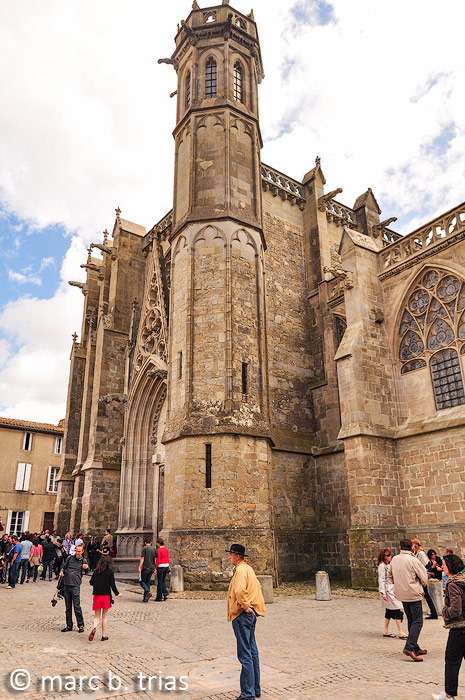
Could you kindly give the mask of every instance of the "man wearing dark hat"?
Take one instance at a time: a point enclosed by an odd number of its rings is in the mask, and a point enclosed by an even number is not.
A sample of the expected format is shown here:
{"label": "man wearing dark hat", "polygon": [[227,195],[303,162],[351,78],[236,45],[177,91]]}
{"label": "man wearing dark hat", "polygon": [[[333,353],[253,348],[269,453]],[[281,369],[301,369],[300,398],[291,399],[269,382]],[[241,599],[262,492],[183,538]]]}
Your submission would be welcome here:
{"label": "man wearing dark hat", "polygon": [[240,680],[241,694],[237,700],[252,700],[261,696],[260,680],[259,655],[255,640],[255,629],[257,616],[265,616],[265,604],[260,584],[251,566],[246,563],[244,559],[246,555],[244,546],[240,544],[233,544],[228,551],[230,562],[234,567],[233,575],[228,590],[227,611],[228,621],[231,621],[237,642],[237,657],[242,666]]}

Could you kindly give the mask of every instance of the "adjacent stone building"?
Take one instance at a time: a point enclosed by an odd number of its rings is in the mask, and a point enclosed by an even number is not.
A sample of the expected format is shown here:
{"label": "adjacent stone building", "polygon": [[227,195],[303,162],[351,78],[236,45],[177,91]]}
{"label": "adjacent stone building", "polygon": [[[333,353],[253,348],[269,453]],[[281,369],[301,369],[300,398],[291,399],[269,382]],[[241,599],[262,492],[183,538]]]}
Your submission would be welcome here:
{"label": "adjacent stone building", "polygon": [[322,567],[361,586],[372,582],[374,553],[381,545],[393,543],[406,533],[420,535],[430,546],[464,546],[465,398],[463,387],[465,340],[465,204],[403,237],[390,229],[370,188],[349,207],[335,199],[343,190],[327,192],[320,158],[300,182],[262,163],[257,91],[264,72],[254,17],[237,11],[226,3],[203,9],[196,4],[178,29],[173,57],[159,61],[172,64],[178,76],[173,209],[149,231],[122,218],[118,208],[112,233],[89,249],[86,283],[80,285],[85,297],[80,341],[73,342],[63,461],[56,512],[56,526],[99,533],[108,525],[117,531],[119,567],[135,567],[145,533],[161,533],[188,578],[208,584],[222,579],[227,563],[226,546],[233,541],[245,542],[257,571],[287,578],[304,577]]}
{"label": "adjacent stone building", "polygon": [[62,422],[57,425],[0,417],[0,462],[1,468],[0,491],[0,516],[5,532],[14,534],[25,531],[40,532],[44,529],[52,529],[58,484],[57,480],[61,462],[64,429]]}

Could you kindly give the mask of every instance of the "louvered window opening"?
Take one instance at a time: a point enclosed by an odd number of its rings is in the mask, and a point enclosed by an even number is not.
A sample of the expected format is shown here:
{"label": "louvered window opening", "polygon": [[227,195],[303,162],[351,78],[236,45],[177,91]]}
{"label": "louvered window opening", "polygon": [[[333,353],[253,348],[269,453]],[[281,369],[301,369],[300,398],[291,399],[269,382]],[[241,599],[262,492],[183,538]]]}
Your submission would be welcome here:
{"label": "louvered window opening", "polygon": [[185,107],[186,109],[190,107],[191,101],[191,74],[190,70],[187,74],[185,84]]}

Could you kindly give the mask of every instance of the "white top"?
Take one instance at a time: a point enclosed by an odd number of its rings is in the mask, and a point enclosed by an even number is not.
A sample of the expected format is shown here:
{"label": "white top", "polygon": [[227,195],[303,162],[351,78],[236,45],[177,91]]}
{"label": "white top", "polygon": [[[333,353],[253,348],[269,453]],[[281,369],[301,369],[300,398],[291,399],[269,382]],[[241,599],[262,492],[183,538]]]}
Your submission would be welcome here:
{"label": "white top", "polygon": [[[390,610],[396,610],[398,609],[403,610],[402,603],[398,601],[394,594],[394,585],[388,577],[388,572],[389,566],[382,561],[378,566],[378,577],[379,591],[384,607]],[[386,602],[382,597],[383,593],[387,598]]]}

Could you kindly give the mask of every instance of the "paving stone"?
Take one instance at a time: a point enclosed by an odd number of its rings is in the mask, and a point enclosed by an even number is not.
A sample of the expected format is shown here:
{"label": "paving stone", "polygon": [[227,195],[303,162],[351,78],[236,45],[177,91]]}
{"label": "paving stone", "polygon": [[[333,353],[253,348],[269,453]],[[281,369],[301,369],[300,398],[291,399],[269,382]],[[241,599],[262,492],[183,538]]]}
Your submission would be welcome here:
{"label": "paving stone", "polygon": [[[80,592],[87,634],[59,632],[64,625],[64,605],[62,600],[54,609],[49,605],[55,585],[44,581],[33,588],[9,590],[0,586],[0,617],[2,624],[0,647],[0,700],[36,700],[72,698],[102,700],[111,696],[121,700],[168,697],[196,700],[235,700],[239,693],[239,666],[235,653],[235,637],[225,615],[225,600],[201,598],[170,598],[164,603],[142,603],[140,594],[130,585],[120,584],[124,595],[110,611],[108,632],[110,640],[102,645],[98,632],[92,645],[86,638],[92,622],[90,587],[85,579]],[[303,595],[276,596],[274,604],[267,607],[267,617],[258,621],[257,638],[261,659],[263,700],[350,700],[363,697],[378,700],[421,700],[442,689],[444,651],[447,634],[440,621],[425,621],[420,641],[429,651],[422,664],[414,664],[402,654],[402,640],[382,638],[383,613],[379,602],[370,598],[335,594],[331,601],[316,601],[313,596]],[[100,676],[106,683],[96,692],[62,690],[42,691],[37,683],[39,675]],[[139,672],[149,675],[187,676],[188,691],[161,693],[156,689],[135,692],[135,680]],[[26,692],[14,692],[7,684],[9,674],[16,668],[28,669],[34,682]],[[121,689],[108,693],[108,671],[122,678]]]}

